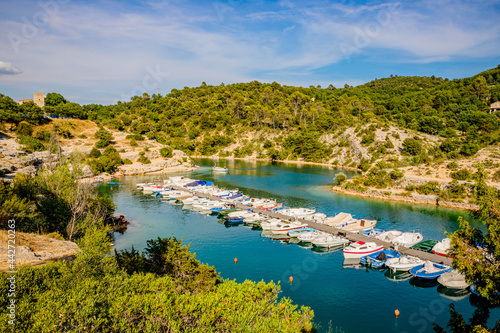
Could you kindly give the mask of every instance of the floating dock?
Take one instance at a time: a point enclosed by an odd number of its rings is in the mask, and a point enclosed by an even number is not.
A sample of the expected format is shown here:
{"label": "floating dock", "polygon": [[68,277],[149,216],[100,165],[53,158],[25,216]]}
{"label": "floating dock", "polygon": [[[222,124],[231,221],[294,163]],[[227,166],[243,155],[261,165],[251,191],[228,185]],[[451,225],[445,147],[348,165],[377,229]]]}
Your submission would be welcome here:
{"label": "floating dock", "polygon": [[[290,216],[281,214],[275,211],[269,211],[257,208],[251,208],[242,204],[235,203],[237,209],[246,210],[251,209],[255,212],[260,213],[269,217],[281,219],[286,221],[291,219],[305,223],[309,226],[318,230],[330,233],[334,235],[340,235],[352,241],[374,242],[378,245],[382,245],[387,249],[395,248],[392,243],[386,242],[360,234],[342,230],[334,227],[318,223],[303,219],[296,219]],[[414,249],[399,246],[397,251],[404,254],[435,262],[442,263],[449,266],[452,266],[452,258],[447,257]],[[220,197],[209,195],[205,193],[187,190],[186,188],[172,185],[171,187],[177,190],[186,192],[199,197],[206,197],[215,201],[223,201]]]}

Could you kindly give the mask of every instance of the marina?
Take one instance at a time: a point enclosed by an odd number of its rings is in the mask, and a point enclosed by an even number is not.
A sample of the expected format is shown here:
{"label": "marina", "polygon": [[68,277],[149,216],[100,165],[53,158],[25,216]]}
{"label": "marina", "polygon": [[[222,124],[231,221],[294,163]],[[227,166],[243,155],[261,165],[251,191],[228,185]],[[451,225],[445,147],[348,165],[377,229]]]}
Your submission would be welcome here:
{"label": "marina", "polygon": [[[331,321],[332,329],[349,332],[376,331],[413,331],[432,332],[432,321],[444,326],[449,318],[447,307],[452,300],[465,318],[470,318],[475,308],[469,301],[478,301],[467,291],[460,291],[460,298],[446,288],[436,288],[437,284],[421,283],[410,276],[386,272],[360,265],[359,259],[345,259],[341,250],[337,248],[321,248],[304,245],[293,238],[287,239],[279,235],[271,236],[267,231],[257,232],[249,225],[226,225],[223,220],[188,209],[137,191],[135,184],[143,181],[163,183],[162,179],[154,176],[124,177],[124,183],[111,191],[117,206],[117,211],[124,212],[132,223],[126,233],[116,236],[115,249],[135,247],[139,251],[149,239],[174,235],[190,246],[198,259],[215,267],[224,279],[235,279],[239,282],[249,279],[255,281],[281,281],[281,296],[291,297],[294,304],[311,306],[315,312],[315,321],[321,326],[319,332],[327,332]],[[456,219],[462,213],[458,211],[343,197],[329,192],[320,185],[331,180],[335,171],[319,168],[297,168],[293,166],[278,166],[262,163],[237,162],[229,165],[229,173],[222,176],[214,175],[208,167],[186,175],[190,178],[213,182],[220,187],[235,191],[237,189],[251,197],[272,198],[286,206],[295,207],[316,207],[316,213],[324,213],[328,216],[335,216],[342,212],[356,213],[355,217],[377,217],[377,228],[421,232],[424,238],[443,239],[442,228],[453,232]],[[428,308],[429,303],[440,307],[433,320],[417,325],[409,318],[420,308]],[[360,324],[352,315],[354,308],[366,318],[387,318]],[[299,219],[311,228],[335,231],[335,228],[307,220]],[[351,240],[366,239],[364,235],[350,234]],[[394,308],[401,310],[400,319],[394,320]],[[445,257],[424,253],[441,262]],[[492,310],[491,320],[500,314],[496,310]],[[292,285],[288,282],[290,275],[294,277]],[[234,258],[238,258],[238,263],[234,264]]]}

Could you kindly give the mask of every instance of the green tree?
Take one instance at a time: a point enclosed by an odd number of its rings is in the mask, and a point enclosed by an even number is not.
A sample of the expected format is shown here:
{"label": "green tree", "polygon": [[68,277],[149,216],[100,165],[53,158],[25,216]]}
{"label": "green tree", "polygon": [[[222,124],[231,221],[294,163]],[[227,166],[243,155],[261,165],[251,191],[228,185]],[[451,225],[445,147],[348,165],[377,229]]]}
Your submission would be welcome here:
{"label": "green tree", "polygon": [[67,101],[61,94],[52,92],[50,93],[48,93],[45,98],[45,102],[46,106],[52,106],[54,107],[60,105],[58,104],[63,104],[67,103]]}
{"label": "green tree", "polygon": [[420,141],[414,138],[408,138],[403,141],[402,147],[403,145],[403,153],[413,156],[415,156],[421,154],[423,150],[422,145]]}

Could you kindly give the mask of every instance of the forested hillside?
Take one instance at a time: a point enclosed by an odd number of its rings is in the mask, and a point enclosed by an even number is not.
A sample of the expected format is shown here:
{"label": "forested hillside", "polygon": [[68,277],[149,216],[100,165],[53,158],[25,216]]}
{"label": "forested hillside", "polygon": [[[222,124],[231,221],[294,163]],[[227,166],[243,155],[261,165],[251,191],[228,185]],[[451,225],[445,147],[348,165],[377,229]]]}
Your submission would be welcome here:
{"label": "forested hillside", "polygon": [[[33,103],[26,103],[20,106],[7,96],[0,95],[1,121],[20,123],[24,120],[35,124],[43,121],[42,114],[92,120],[98,125],[113,129],[126,130],[153,139],[174,149],[180,149],[190,154],[212,155],[218,153],[222,156],[233,155],[240,158],[249,155],[281,159],[327,162],[356,167],[382,159],[385,154],[393,154],[402,151],[408,155],[419,156],[425,161],[429,158],[456,158],[473,155],[481,148],[500,141],[498,114],[489,114],[489,104],[500,99],[500,65],[494,69],[488,70],[470,78],[451,80],[433,77],[392,77],[374,80],[358,87],[346,86],[342,88],[313,86],[306,88],[256,82],[212,86],[204,84],[194,88],[174,89],[165,96],[156,94],[135,96],[129,101],[107,106],[93,104],[81,106],[67,101],[59,93],[48,93],[43,111]],[[401,131],[407,134],[405,139],[400,137]],[[426,134],[438,137],[429,138]],[[422,148],[413,149],[415,145]]]}

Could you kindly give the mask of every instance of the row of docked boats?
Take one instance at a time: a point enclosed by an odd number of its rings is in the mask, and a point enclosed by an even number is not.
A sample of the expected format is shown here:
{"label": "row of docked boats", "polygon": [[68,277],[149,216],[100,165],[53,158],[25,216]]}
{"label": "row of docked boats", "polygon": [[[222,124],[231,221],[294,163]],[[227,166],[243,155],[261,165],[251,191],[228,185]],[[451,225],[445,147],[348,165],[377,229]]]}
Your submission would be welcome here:
{"label": "row of docked boats", "polygon": [[[340,213],[332,217],[328,217],[312,208],[294,208],[286,207],[272,199],[249,198],[236,190],[228,190],[217,188],[212,182],[198,181],[181,176],[170,178],[162,184],[136,184],[144,193],[156,196],[170,203],[182,204],[185,208],[207,214],[216,214],[228,225],[244,224],[262,230],[262,234],[302,245],[307,244],[311,247],[331,251],[342,249],[345,260],[358,260],[359,264],[376,269],[385,269],[392,274],[403,273],[418,279],[437,281],[448,289],[466,289],[469,285],[461,274],[450,267],[440,263],[426,261],[414,256],[403,255],[397,251],[398,246],[409,247],[446,256],[450,255],[450,239],[445,239],[440,242],[432,240],[423,240],[422,234],[415,232],[403,232],[395,230],[384,231],[374,228],[377,220],[355,219],[350,213]],[[308,225],[308,221],[325,224],[342,230],[358,232],[370,237],[394,244],[393,249],[386,249],[375,242],[350,242],[347,238],[316,230]],[[257,212],[256,209],[277,213],[288,218],[274,218],[263,212]],[[238,209],[241,205],[246,205],[245,209]]]}

